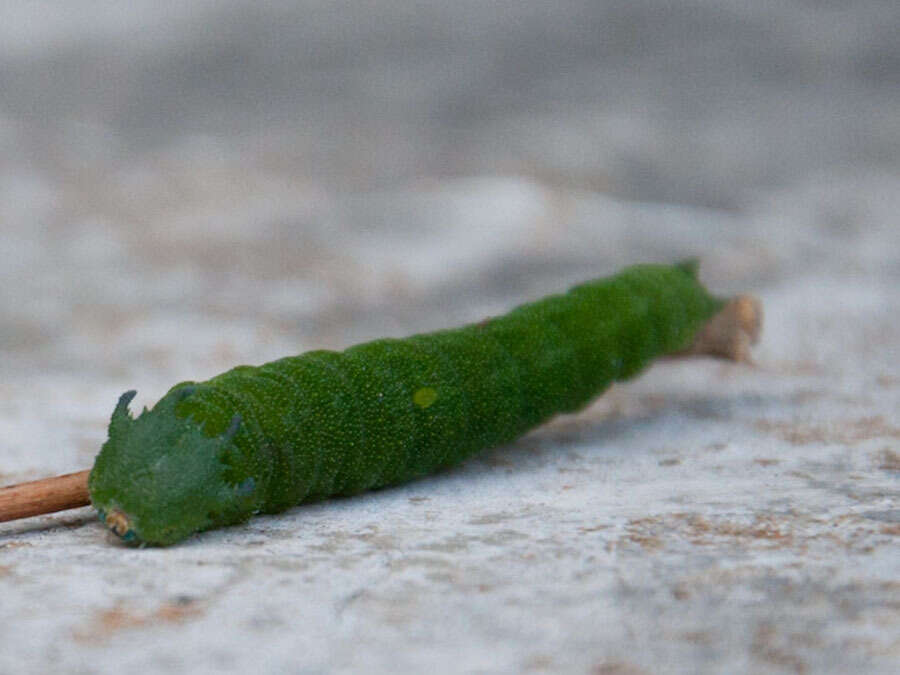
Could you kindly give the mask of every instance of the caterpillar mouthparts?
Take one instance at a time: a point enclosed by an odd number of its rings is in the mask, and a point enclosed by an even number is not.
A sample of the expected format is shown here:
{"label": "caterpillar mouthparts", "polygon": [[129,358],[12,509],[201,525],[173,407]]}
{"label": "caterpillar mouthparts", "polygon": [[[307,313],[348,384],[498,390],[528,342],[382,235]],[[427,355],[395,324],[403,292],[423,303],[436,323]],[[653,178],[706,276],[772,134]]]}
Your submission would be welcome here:
{"label": "caterpillar mouthparts", "polygon": [[120,510],[113,508],[108,511],[100,510],[98,512],[99,519],[107,526],[109,530],[126,542],[131,542],[137,539],[135,531],[131,527],[130,520],[126,514]]}

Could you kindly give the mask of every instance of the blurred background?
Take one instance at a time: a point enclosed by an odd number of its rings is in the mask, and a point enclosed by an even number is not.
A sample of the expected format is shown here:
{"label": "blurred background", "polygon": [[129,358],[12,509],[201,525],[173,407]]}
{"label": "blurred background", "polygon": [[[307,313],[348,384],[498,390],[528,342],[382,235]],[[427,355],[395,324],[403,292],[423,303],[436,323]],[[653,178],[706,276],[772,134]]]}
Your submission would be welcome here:
{"label": "blurred background", "polygon": [[[768,321],[755,375],[705,365],[656,371],[600,410],[658,420],[658,395],[753,389],[750,402],[707,403],[726,417],[722,429],[744,429],[754,445],[798,418],[812,424],[858,411],[882,419],[870,443],[896,442],[900,296],[900,5],[894,0],[746,2],[735,0],[317,1],[73,1],[0,2],[0,479],[19,480],[90,466],[118,393],[137,387],[136,408],[151,404],[177,380],[206,378],[238,363],[257,363],[317,347],[340,348],[368,338],[402,335],[471,321],[632,263],[701,256],[703,279],[720,294],[751,290],[764,298]],[[888,651],[846,649],[853,626],[815,656],[785,652],[770,632],[720,632],[753,610],[739,603],[717,614],[699,600],[692,608],[705,637],[686,651],[645,648],[648,668],[678,654],[695,673],[729,655],[735,669],[762,639],[756,665],[875,670]],[[837,621],[837,605],[801,620],[771,575],[760,573],[742,590],[776,603],[792,630],[817,634],[816,621]],[[635,606],[637,633],[674,635],[682,609],[666,620],[649,595]],[[687,402],[663,416],[658,433],[674,445],[706,409]],[[831,446],[792,467],[841,484],[854,462],[828,459]],[[635,580],[637,554],[614,573],[645,587],[707,559],[702,552]],[[731,466],[723,457],[695,474],[719,486],[725,463],[737,480],[750,475],[737,449]],[[822,570],[808,588],[853,603],[858,599]],[[65,622],[66,606],[33,633],[40,652]],[[526,645],[485,637],[509,648],[508,668],[527,670]],[[866,583],[872,598],[884,597],[878,575],[897,568],[883,561]],[[763,476],[735,511],[753,515]],[[827,512],[805,492],[777,498]],[[481,663],[461,640],[446,649]],[[553,626],[565,635],[593,614]],[[546,527],[565,527],[537,508],[534,517]],[[655,460],[635,480],[653,482]],[[132,663],[124,648],[110,664]],[[142,666],[159,654],[138,649]],[[101,573],[86,563],[75,577]],[[559,640],[547,648],[593,644]],[[167,587],[148,571],[149,588]],[[747,415],[746,429],[729,417]]]}
{"label": "blurred background", "polygon": [[[900,8],[892,1],[763,3],[729,1],[393,2],[154,2],[4,2],[0,27],[0,350],[73,364],[67,343],[88,361],[79,370],[106,366],[112,340],[119,365],[146,358],[154,311],[178,318],[179,340],[166,335],[157,352],[186,348],[212,325],[203,314],[234,322],[227,334],[268,326],[275,335],[334,346],[367,336],[446,325],[638,260],[701,255],[713,280],[745,285],[776,273],[778,259],[819,266],[859,245],[865,269],[898,266],[871,238],[896,225],[900,139]],[[258,360],[278,351],[254,348],[238,356]],[[205,340],[191,360],[211,352]]]}

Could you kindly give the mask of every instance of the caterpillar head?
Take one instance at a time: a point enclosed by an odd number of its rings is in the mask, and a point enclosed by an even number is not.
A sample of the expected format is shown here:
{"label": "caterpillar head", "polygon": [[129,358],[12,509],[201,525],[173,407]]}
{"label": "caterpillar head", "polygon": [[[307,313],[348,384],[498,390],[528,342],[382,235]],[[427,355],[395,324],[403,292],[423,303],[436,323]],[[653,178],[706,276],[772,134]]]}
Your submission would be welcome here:
{"label": "caterpillar head", "polygon": [[176,404],[194,392],[193,386],[175,387],[150,410],[145,409],[136,419],[129,413],[128,404],[137,392],[129,391],[121,396],[111,418],[108,438],[97,457],[89,479],[91,500],[103,522],[115,533],[128,543],[162,545],[174,543],[200,530],[238,520],[234,515],[245,508],[247,484],[235,486],[228,479],[228,468],[223,459],[234,446],[233,440],[240,426],[240,418],[236,415],[227,431],[211,438],[193,418],[176,416]]}

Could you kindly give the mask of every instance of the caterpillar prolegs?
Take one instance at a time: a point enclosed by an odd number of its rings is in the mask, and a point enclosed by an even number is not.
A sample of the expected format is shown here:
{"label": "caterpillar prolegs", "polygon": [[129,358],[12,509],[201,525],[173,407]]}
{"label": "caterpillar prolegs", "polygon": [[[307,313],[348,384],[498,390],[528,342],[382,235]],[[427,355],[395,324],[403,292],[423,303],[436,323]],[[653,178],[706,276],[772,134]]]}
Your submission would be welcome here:
{"label": "caterpillar prolegs", "polygon": [[481,450],[509,442],[556,414],[581,409],[614,381],[633,377],[655,357],[688,348],[698,331],[723,305],[698,283],[694,263],[669,266],[643,264],[516,308],[507,314],[456,329],[364,343],[342,351],[314,351],[253,367],[242,365],[203,382],[177,383],[154,407],[133,418],[127,409],[134,392],[123,393],[112,415],[107,437],[88,480],[91,499],[105,523],[126,541],[168,545],[199,531],[240,522],[259,512],[274,513],[297,504],[334,495],[347,495],[406,481],[459,462]]}

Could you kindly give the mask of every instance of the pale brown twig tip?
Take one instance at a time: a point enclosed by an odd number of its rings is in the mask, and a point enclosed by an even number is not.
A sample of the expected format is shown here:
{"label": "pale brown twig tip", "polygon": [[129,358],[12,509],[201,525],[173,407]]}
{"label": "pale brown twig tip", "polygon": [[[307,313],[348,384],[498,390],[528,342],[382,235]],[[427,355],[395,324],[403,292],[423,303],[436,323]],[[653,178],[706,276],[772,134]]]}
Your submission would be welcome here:
{"label": "pale brown twig tip", "polygon": [[762,327],[763,313],[761,302],[755,297],[748,295],[740,295],[731,299],[700,331],[686,353],[691,354],[712,356],[745,363],[752,363],[750,352],[751,346],[759,341]]}

